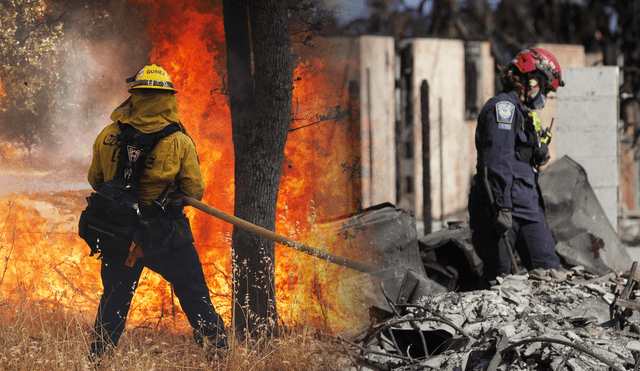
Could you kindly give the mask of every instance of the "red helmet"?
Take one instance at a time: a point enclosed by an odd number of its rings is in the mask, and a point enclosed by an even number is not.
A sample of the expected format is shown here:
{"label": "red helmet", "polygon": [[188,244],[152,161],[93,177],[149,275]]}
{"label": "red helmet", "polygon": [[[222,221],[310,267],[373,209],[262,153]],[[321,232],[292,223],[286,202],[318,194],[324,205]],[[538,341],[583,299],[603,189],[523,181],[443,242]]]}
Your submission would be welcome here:
{"label": "red helmet", "polygon": [[562,74],[560,66],[556,58],[549,51],[539,48],[529,48],[520,52],[511,62],[521,73],[528,73],[538,71],[546,78],[546,84],[555,92],[559,86],[564,86],[564,82],[562,79]]}

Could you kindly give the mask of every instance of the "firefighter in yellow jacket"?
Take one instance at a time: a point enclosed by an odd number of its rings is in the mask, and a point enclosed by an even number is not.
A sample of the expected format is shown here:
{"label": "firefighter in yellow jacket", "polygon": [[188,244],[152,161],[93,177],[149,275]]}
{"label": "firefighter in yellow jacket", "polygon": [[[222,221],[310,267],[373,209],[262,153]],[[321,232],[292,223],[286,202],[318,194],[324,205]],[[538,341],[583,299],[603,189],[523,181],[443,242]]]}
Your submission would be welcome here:
{"label": "firefighter in yellow jacket", "polygon": [[[118,138],[122,124],[132,126],[140,132],[147,134],[155,133],[172,124],[177,124],[180,130],[160,139],[148,155],[139,180],[139,198],[141,206],[150,205],[166,192],[175,196],[177,192],[199,199],[203,197],[204,187],[194,142],[189,136],[178,118],[176,92],[166,71],[158,65],[149,65],[140,70],[136,76],[126,81],[133,82],[130,90],[131,96],[112,112],[111,118],[113,122],[98,135],[93,146],[93,159],[88,175],[88,180],[94,190],[98,190],[103,183],[115,178],[118,167]],[[201,346],[207,345],[214,349],[226,348],[227,344],[223,321],[213,307],[198,254],[193,244],[189,244],[158,255],[140,257],[127,267],[125,263],[128,257],[127,252],[102,251],[101,276],[104,289],[100,302],[95,322],[95,339],[91,346],[91,357],[98,361],[110,347],[115,347],[124,329],[131,301],[144,266],[156,272],[173,285],[173,289],[193,329],[196,342]],[[181,204],[177,207],[173,206],[170,211],[174,218],[185,218]]]}

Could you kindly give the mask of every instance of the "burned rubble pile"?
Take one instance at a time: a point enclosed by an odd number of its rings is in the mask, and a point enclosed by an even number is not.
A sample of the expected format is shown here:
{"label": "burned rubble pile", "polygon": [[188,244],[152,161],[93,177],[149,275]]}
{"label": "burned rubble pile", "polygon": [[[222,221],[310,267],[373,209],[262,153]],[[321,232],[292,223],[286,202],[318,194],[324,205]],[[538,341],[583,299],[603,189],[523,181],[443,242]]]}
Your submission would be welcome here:
{"label": "burned rubble pile", "polygon": [[511,275],[499,279],[499,283],[488,290],[471,291],[461,293],[445,292],[423,297],[414,304],[393,304],[394,316],[370,326],[367,331],[350,343],[353,354],[358,356],[364,366],[374,370],[449,370],[453,371],[478,370],[640,370],[640,288],[637,284],[640,271],[634,272],[635,280],[612,271],[602,275],[595,275],[580,267],[574,267],[566,272],[551,270],[536,270],[523,275]]}
{"label": "burned rubble pile", "polygon": [[358,360],[363,369],[380,370],[430,370],[458,371],[481,370],[566,370],[577,371],[600,370],[640,370],[640,270],[628,254],[617,232],[609,222],[581,166],[566,155],[540,174],[540,181],[547,212],[547,220],[556,242],[556,249],[564,267],[560,270],[535,270],[499,278],[491,290],[479,290],[477,284],[484,266],[471,243],[471,231],[466,221],[449,222],[447,228],[419,237],[413,215],[390,204],[378,205],[340,222],[341,234],[357,225],[356,233],[348,235],[354,251],[374,251],[381,257],[377,264],[383,268],[370,277],[370,309],[371,325],[361,334],[349,340],[341,339],[352,358]]}

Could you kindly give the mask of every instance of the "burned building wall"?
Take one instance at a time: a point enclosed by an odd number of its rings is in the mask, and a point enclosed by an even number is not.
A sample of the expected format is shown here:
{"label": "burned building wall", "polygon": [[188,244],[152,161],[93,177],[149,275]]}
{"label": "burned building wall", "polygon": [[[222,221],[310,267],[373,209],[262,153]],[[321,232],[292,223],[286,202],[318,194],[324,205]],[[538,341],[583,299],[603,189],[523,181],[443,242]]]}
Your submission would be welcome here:
{"label": "burned building wall", "polygon": [[[464,42],[460,40],[430,39],[412,39],[412,91],[413,105],[414,173],[415,197],[412,211],[418,220],[424,220],[423,203],[426,199],[426,189],[430,189],[430,205],[431,217],[436,221],[444,216],[466,208],[469,186],[469,171],[468,160],[473,150],[464,118],[465,106],[465,56]],[[430,181],[423,187],[423,164],[428,164],[429,168],[428,174]],[[425,82],[428,87],[428,102],[420,95]],[[428,153],[423,153],[423,137],[428,139]],[[428,113],[419,102],[428,103]],[[429,127],[428,133],[423,133],[423,127]]]}
{"label": "burned building wall", "polygon": [[360,119],[363,167],[363,207],[368,207],[386,202],[396,203],[396,181],[395,120],[395,106],[394,97],[395,81],[394,77],[395,63],[395,46],[393,37],[364,36],[359,38],[360,57],[360,79],[361,115]]}
{"label": "burned building wall", "polygon": [[[537,44],[536,47],[542,48],[552,53],[556,58],[561,67],[563,75],[563,81],[565,76],[565,70],[569,68],[578,68],[585,67],[587,62],[584,46],[580,45],[554,44]],[[556,139],[557,130],[563,123],[557,117],[557,110],[558,106],[556,97],[556,93],[551,92],[548,96],[548,100],[543,110],[538,112],[543,127],[548,127],[553,119],[552,136]],[[558,153],[558,141],[552,140],[549,147],[550,156],[551,156],[550,162],[546,165],[547,167],[563,156]],[[568,87],[567,86],[559,88],[560,91]]]}
{"label": "burned building wall", "polygon": [[[467,134],[470,139],[471,150],[469,152],[469,176],[471,177],[476,171],[477,154],[474,142],[478,114],[486,102],[495,95],[496,90],[495,81],[495,60],[491,54],[491,46],[489,42],[477,42],[467,42],[465,46],[465,62],[467,72],[466,77],[466,87],[467,102],[465,108],[465,114]],[[475,69],[474,73],[470,74],[470,69]],[[471,100],[470,95],[476,99]]]}
{"label": "burned building wall", "polygon": [[629,94],[621,93],[620,113],[623,127],[621,132],[620,141],[620,197],[622,218],[637,215],[640,194],[637,191],[639,182],[640,170],[640,164],[636,159],[638,156],[638,140],[640,133],[640,102]]}
{"label": "burned building wall", "polygon": [[[476,155],[474,141],[477,113],[488,99],[495,94],[495,64],[488,42],[465,42],[461,40],[429,39],[424,38],[399,40],[396,44],[390,37],[363,36],[355,38],[341,37],[331,38],[331,52],[324,55],[326,65],[341,65],[341,70],[336,69],[336,78],[344,82],[334,94],[343,96],[344,105],[352,105],[351,111],[358,115],[352,119],[352,129],[359,132],[352,149],[359,158],[359,164],[346,164],[348,168],[358,168],[359,182],[344,183],[344,189],[360,200],[360,206],[364,208],[388,201],[412,213],[422,222],[426,217],[436,221],[462,215],[466,209],[470,179],[475,172]],[[564,70],[573,67],[583,67],[586,62],[584,47],[576,45],[539,44],[555,55]],[[553,132],[554,139],[551,143],[552,162],[558,158],[558,129],[563,123],[556,119],[557,101],[552,93],[545,109],[539,113],[546,128],[554,118]],[[469,76],[469,69],[474,69],[476,76]],[[349,95],[357,97],[347,102]],[[429,127],[428,132],[423,132],[423,127]]]}
{"label": "burned building wall", "polygon": [[[350,37],[314,38],[310,43],[294,44],[295,57],[303,67],[294,82],[293,122],[287,142],[299,142],[308,150],[307,157],[315,167],[313,178],[306,177],[305,183],[313,190],[312,199],[315,208],[324,210],[322,219],[347,216],[370,206],[386,202],[395,203],[395,148],[394,71],[395,60],[394,41],[391,37],[365,36],[354,38]],[[285,174],[294,173],[301,164],[290,164],[284,168]],[[313,98],[309,101],[302,101],[299,97]],[[312,82],[305,85],[295,81]]]}
{"label": "burned building wall", "polygon": [[558,105],[557,146],[557,156],[568,155],[583,166],[596,195],[614,229],[618,231],[618,191],[619,187],[618,148],[618,84],[619,72],[618,67],[604,67],[572,68],[563,69],[563,76],[567,85],[559,90],[557,96]]}

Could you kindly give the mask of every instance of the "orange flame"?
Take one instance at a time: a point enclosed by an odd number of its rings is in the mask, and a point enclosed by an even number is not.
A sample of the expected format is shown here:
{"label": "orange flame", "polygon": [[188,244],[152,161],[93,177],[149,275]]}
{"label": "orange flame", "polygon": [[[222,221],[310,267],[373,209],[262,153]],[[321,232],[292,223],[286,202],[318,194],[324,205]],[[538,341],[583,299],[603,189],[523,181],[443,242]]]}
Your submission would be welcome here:
{"label": "orange flame", "polygon": [[[358,209],[359,192],[357,129],[357,98],[348,96],[342,72],[353,67],[350,60],[328,64],[323,59],[332,46],[327,43],[318,43],[317,47],[295,50],[301,57],[296,61],[292,128],[307,127],[289,132],[279,193],[276,232],[346,257],[358,260],[360,256],[335,235],[327,235],[319,224],[333,217],[348,215]],[[225,85],[225,41],[221,6],[205,4],[186,5],[176,0],[158,0],[150,3],[151,15],[147,32],[153,44],[150,61],[165,67],[176,87],[181,120],[196,143],[202,171],[207,187],[203,201],[227,212],[233,213],[234,195],[234,155],[231,137],[231,119],[226,95],[219,94]],[[81,192],[69,191],[37,195],[14,195],[0,199],[0,218],[7,216],[0,238],[0,287],[0,294],[10,302],[28,293],[34,299],[68,308],[74,308],[93,319],[101,290],[98,261],[88,255],[88,249],[76,234],[78,216],[85,203]],[[331,331],[360,327],[367,318],[361,299],[362,275],[277,245],[276,250],[276,288],[279,312],[285,322],[293,325],[309,323]],[[188,212],[214,305],[228,325],[231,317],[231,225],[189,208]],[[188,325],[181,311],[173,311],[174,302],[169,285],[156,274],[145,270],[131,308],[129,325],[159,324]]]}
{"label": "orange flame", "polygon": [[[153,2],[155,19],[151,20],[149,30],[154,46],[150,60],[165,67],[172,77],[177,88],[182,120],[197,143],[204,177],[207,184],[204,201],[228,212],[233,211],[233,152],[230,115],[226,96],[216,95],[224,87],[225,59],[225,45],[221,6],[178,6],[171,0]],[[345,178],[340,165],[354,160],[352,150],[354,138],[347,123],[330,120],[290,134],[285,152],[286,157],[280,188],[276,232],[307,242],[315,238],[312,223],[336,215],[347,215],[354,210],[355,196],[344,192],[346,184],[336,184],[336,179]],[[316,324],[326,323],[326,303],[337,304],[347,299],[335,295],[341,291],[339,272],[344,271],[278,246],[276,253],[276,283],[280,315],[292,324],[302,314]],[[231,227],[206,215],[191,213],[198,246],[212,292],[221,295],[214,303],[226,319],[229,315],[230,239]],[[344,66],[327,66],[322,62],[321,51],[316,51],[316,55],[308,55],[295,70],[295,76],[300,78],[295,87],[294,100],[298,118],[311,118],[318,114],[332,116],[330,110],[348,100],[343,97],[336,97],[335,91],[344,91],[343,81],[331,81],[332,68],[344,69]],[[340,324],[353,313],[341,307],[344,317],[335,321]],[[170,14],[161,10],[171,8]]]}

